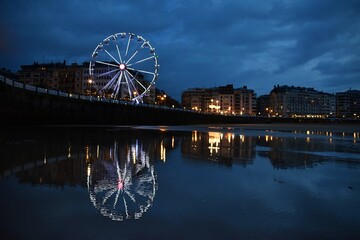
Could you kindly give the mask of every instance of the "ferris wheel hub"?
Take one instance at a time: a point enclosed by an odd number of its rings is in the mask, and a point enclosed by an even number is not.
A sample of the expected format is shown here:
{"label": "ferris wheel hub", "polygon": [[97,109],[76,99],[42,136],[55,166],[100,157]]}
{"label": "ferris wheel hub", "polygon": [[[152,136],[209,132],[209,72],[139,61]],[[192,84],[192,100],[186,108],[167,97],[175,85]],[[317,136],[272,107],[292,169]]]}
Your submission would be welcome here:
{"label": "ferris wheel hub", "polygon": [[122,71],[126,70],[126,66],[127,68],[126,64],[122,63],[119,65],[119,69]]}

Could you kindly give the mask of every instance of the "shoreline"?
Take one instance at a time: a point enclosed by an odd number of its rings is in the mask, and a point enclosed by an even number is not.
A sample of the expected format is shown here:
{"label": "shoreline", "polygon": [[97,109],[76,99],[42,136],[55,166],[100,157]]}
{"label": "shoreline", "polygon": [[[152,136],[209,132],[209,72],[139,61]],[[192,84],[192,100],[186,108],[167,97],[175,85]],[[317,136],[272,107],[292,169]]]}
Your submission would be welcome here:
{"label": "shoreline", "polygon": [[141,129],[173,131],[180,131],[207,130],[239,130],[263,130],[286,131],[310,131],[333,132],[360,133],[360,124],[338,123],[283,123],[247,123],[231,124],[227,123],[221,124],[208,124],[164,125],[161,124],[157,125],[115,125],[111,124],[97,125],[99,124],[91,125],[71,125],[67,124],[61,125],[61,124],[21,125],[4,126],[4,127],[0,129],[7,130],[23,128],[24,129],[29,129],[66,128],[70,129],[71,128],[90,128],[119,129]]}

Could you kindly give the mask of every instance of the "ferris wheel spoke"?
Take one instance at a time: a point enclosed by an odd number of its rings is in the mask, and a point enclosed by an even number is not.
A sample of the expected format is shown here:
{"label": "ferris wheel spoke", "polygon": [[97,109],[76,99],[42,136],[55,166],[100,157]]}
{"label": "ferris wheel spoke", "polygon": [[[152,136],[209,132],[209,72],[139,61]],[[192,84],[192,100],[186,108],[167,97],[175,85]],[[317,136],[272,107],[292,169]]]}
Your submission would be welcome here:
{"label": "ferris wheel spoke", "polygon": [[126,190],[124,191],[129,198],[135,203],[136,203],[136,201],[134,195],[129,192],[129,191]]}
{"label": "ferris wheel spoke", "polygon": [[126,70],[127,74],[128,74],[142,87],[145,91],[146,89],[143,84],[134,77],[130,72]]}
{"label": "ferris wheel spoke", "polygon": [[[133,79],[134,80],[136,80],[133,76],[131,80],[130,78],[132,77],[128,76],[128,78],[129,78],[132,85],[137,94],[137,96],[140,96],[140,94],[137,88],[135,87]],[[127,71],[124,73],[128,75],[128,72]]]}
{"label": "ferris wheel spoke", "polygon": [[155,76],[155,73],[143,70],[135,69],[131,68],[127,68],[127,69],[139,72],[153,75]]}
{"label": "ferris wheel spoke", "polygon": [[[116,164],[117,174],[119,179],[122,179],[120,167],[118,161],[119,160],[116,160]],[[114,147],[115,147],[116,150],[117,148],[117,142]],[[117,157],[117,152],[115,154]]]}
{"label": "ferris wheel spoke", "polygon": [[127,56],[129,48],[131,38],[131,34],[129,34],[129,37],[126,50],[125,54],[125,58]]}
{"label": "ferris wheel spoke", "polygon": [[[140,95],[138,90],[135,86],[133,82],[133,81],[130,80],[130,82],[134,90],[134,95],[137,95],[134,97],[139,97]],[[136,98],[137,103],[138,101],[138,99]]]}
{"label": "ferris wheel spoke", "polygon": [[101,90],[101,91],[105,91],[107,89],[111,87],[111,84],[112,86],[114,82],[118,76],[119,76],[120,72],[117,72],[114,76]]}
{"label": "ferris wheel spoke", "polygon": [[101,61],[96,61],[94,62],[99,63],[105,65],[112,66],[118,68],[118,65],[113,64]]}
{"label": "ferris wheel spoke", "polygon": [[104,198],[103,199],[102,205],[103,204],[105,204],[108,199],[116,192],[116,189],[114,189],[112,190],[107,193],[106,194]]}
{"label": "ferris wheel spoke", "polygon": [[104,50],[116,63],[120,64],[118,60],[113,57],[105,48]]}
{"label": "ferris wheel spoke", "polygon": [[116,46],[118,54],[120,61],[121,62],[123,62],[122,59],[119,47],[117,43],[116,42]]}
{"label": "ferris wheel spoke", "polygon": [[140,47],[137,48],[137,49],[133,54],[126,62],[127,65],[133,58],[134,57],[135,57],[137,53],[138,53],[140,49],[142,49],[145,43],[146,42],[142,43]]}
{"label": "ferris wheel spoke", "polygon": [[129,94],[129,96],[131,99],[133,95],[131,89],[131,85],[130,81],[125,74],[124,74],[127,85],[128,90]]}
{"label": "ferris wheel spoke", "polygon": [[133,57],[137,54],[139,50],[135,51],[134,54],[124,63],[128,64],[128,62],[132,60]]}
{"label": "ferris wheel spoke", "polygon": [[120,89],[120,85],[122,80],[123,74],[123,73],[122,71],[116,83],[114,91],[114,97],[116,98],[118,95]]}
{"label": "ferris wheel spoke", "polygon": [[104,76],[109,74],[113,72],[120,71],[119,69],[114,69],[112,70],[111,70],[107,72],[97,75],[95,76],[97,77]]}
{"label": "ferris wheel spoke", "polygon": [[118,189],[117,192],[114,202],[113,206],[114,210],[117,204],[118,198],[120,194],[120,189]]}
{"label": "ferris wheel spoke", "polygon": [[128,210],[127,203],[124,197],[123,196],[123,200],[125,209],[126,216],[128,219],[129,215]]}
{"label": "ferris wheel spoke", "polygon": [[130,66],[135,65],[142,62],[155,58],[155,56],[151,56],[151,57],[146,58],[133,63],[127,64],[127,66]]}

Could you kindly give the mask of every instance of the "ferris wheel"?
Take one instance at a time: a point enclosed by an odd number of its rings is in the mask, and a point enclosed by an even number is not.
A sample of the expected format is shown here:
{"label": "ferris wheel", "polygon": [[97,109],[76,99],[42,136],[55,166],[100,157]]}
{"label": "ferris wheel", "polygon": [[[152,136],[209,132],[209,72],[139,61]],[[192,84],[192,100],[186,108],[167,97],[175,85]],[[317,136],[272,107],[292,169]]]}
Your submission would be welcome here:
{"label": "ferris wheel", "polygon": [[158,76],[159,67],[158,60],[155,50],[147,40],[141,36],[131,33],[126,33],[122,32],[111,35],[107,37],[97,45],[92,54],[92,59],[89,64],[89,74],[91,78],[92,85],[95,86],[98,95],[104,97],[132,101],[137,103],[142,102],[144,97],[148,96],[153,89]]}

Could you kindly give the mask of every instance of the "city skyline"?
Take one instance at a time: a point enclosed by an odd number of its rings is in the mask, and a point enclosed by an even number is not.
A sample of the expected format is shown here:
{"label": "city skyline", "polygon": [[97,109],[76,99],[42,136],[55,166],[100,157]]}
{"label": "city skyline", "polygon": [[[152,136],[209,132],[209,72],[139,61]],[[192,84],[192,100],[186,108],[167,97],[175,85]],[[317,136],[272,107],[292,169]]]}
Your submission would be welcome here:
{"label": "city skyline", "polygon": [[[345,89],[341,91],[332,92],[328,92],[322,89],[309,86],[299,85],[294,84],[290,85],[291,84],[275,84],[272,86],[268,86],[271,88],[265,90],[262,94],[258,94],[257,90],[254,88],[249,88],[250,90],[254,90],[255,93],[257,97],[259,97],[265,95],[269,95],[273,89],[274,90],[277,87],[290,87],[301,88],[314,89],[315,91],[327,93],[332,94],[341,93],[345,92],[349,90],[360,90],[360,89],[354,88],[350,85],[348,89]],[[232,85],[236,88],[241,88],[245,87],[248,88],[248,86],[239,84],[237,85],[233,82],[223,82],[222,85],[211,86],[207,87],[201,86],[203,87],[197,86],[190,86],[187,88],[182,89],[181,93],[180,94],[179,99],[175,99],[180,102],[181,102],[181,94],[186,91],[194,89],[209,89],[223,87],[228,85]],[[36,66],[40,66],[44,65],[45,66],[54,65],[58,64],[70,67],[74,64],[77,64],[79,67],[88,68],[88,62],[78,63],[67,63],[65,59],[64,61],[53,62],[43,63],[34,62],[34,63],[27,65],[20,65],[23,66],[27,67]],[[159,90],[164,92],[168,94],[168,95],[172,97],[166,89],[159,89]],[[21,69],[20,67],[19,72],[11,72],[18,75],[21,71],[22,67]],[[10,69],[1,68],[5,72]]]}
{"label": "city skyline", "polygon": [[274,85],[290,85],[308,87],[329,93],[342,92],[347,90],[360,88],[359,56],[360,24],[360,3],[356,1],[300,1],[296,2],[275,0],[263,2],[245,1],[220,1],[214,0],[206,4],[200,1],[183,2],[171,1],[156,2],[150,1],[133,2],[129,1],[98,3],[83,1],[47,2],[38,1],[28,2],[20,0],[0,3],[0,30],[2,37],[0,45],[0,66],[17,72],[23,64],[64,61],[81,63],[89,60],[96,45],[106,37],[117,32],[133,32],[149,39],[156,49],[161,67],[156,85],[179,101],[181,92],[189,88],[200,87],[208,88],[232,83],[235,87],[247,86],[255,91],[258,96],[269,93]]}

